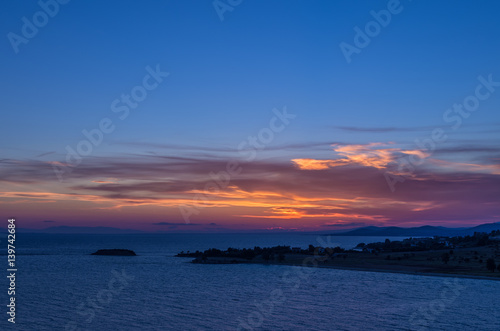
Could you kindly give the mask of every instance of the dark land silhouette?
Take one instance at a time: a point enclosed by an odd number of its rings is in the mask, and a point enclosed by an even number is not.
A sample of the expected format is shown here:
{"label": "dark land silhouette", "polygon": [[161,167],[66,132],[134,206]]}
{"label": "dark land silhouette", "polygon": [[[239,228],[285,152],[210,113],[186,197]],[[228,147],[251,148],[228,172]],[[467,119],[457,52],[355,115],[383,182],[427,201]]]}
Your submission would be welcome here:
{"label": "dark land silhouette", "polygon": [[489,233],[477,232],[472,235],[451,237],[438,236],[423,238],[408,238],[401,241],[391,241],[387,238],[385,241],[367,244],[363,243],[358,244],[354,249],[346,249],[339,247],[323,247],[311,245],[306,249],[287,246],[278,246],[266,248],[257,247],[246,249],[229,248],[224,250],[214,248],[201,252],[181,252],[176,256],[194,258],[193,263],[210,264],[226,264],[247,263],[278,264],[298,266],[336,268],[371,271],[395,272],[436,275],[450,275],[466,277],[484,277],[500,280],[500,270],[498,266],[500,262],[500,229]]}
{"label": "dark land silhouette", "polygon": [[101,249],[91,254],[92,255],[101,255],[120,256],[136,256],[136,254],[134,251],[126,249]]}

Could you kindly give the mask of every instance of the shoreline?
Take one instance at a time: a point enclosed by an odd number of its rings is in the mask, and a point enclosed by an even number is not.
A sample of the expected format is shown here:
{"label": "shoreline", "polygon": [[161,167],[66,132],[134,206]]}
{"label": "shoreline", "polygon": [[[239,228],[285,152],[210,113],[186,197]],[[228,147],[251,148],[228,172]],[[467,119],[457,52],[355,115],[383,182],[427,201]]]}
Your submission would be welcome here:
{"label": "shoreline", "polygon": [[229,248],[224,251],[214,248],[209,249],[202,252],[187,253],[181,252],[177,256],[194,258],[193,263],[206,264],[227,264],[248,263],[268,265],[283,265],[305,267],[315,267],[346,270],[393,273],[442,277],[451,277],[490,280],[500,280],[500,242],[489,237],[495,235],[500,235],[500,230],[490,234],[482,233],[476,234],[472,237],[441,237],[417,239],[409,238],[402,241],[391,241],[387,239],[383,242],[358,244],[355,249],[345,249],[338,246],[333,248],[310,245],[305,249],[298,247],[282,246],[245,248],[241,249]]}
{"label": "shoreline", "polygon": [[[486,280],[494,280],[499,281],[500,277],[492,277],[476,275],[471,275],[451,273],[446,273],[414,271],[394,270],[389,269],[361,267],[337,266],[328,265],[326,266],[309,266],[290,264],[280,264],[283,265],[303,267],[321,268],[343,270],[370,272],[393,273],[412,275],[423,276],[445,277],[458,278],[464,278]],[[274,265],[281,265],[279,264],[271,264]]]}
{"label": "shoreline", "polygon": [[[194,259],[188,263],[211,265],[228,264],[251,264],[275,266],[287,266],[300,267],[317,268],[332,269],[354,271],[369,272],[392,273],[405,274],[409,275],[442,277],[455,278],[460,278],[484,280],[500,281],[500,276],[471,275],[451,272],[447,273],[429,271],[405,270],[401,270],[386,268],[379,268],[356,266],[328,265],[315,265],[317,266],[285,262],[272,262],[250,261],[244,261],[230,262],[235,259],[225,258],[222,260],[215,260],[204,262],[194,262]],[[412,267],[405,266],[401,266],[409,269]]]}

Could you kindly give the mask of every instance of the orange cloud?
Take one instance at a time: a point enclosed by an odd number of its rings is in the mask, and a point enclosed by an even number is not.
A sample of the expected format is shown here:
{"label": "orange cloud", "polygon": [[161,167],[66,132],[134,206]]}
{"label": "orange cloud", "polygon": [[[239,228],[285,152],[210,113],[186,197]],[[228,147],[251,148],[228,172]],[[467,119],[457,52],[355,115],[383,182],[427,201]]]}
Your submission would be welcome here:
{"label": "orange cloud", "polygon": [[[421,168],[408,176],[403,189],[394,194],[388,188],[380,169],[391,171],[403,171],[393,166],[400,158],[411,155],[422,158],[431,156],[419,150],[406,150],[394,143],[372,143],[352,145],[331,145],[333,155],[332,159],[291,158],[293,163],[267,160],[241,163],[243,172],[230,178],[225,185],[215,187],[212,173],[217,174],[227,166],[227,160],[216,158],[187,159],[156,157],[141,159],[97,159],[79,166],[77,175],[62,183],[54,183],[53,169],[39,162],[18,161],[6,162],[12,171],[0,173],[0,178],[6,183],[0,196],[1,207],[11,213],[47,218],[56,213],[71,219],[83,214],[89,219],[137,220],[138,223],[162,217],[177,222],[181,216],[179,206],[198,208],[192,218],[198,222],[215,219],[245,227],[282,226],[286,228],[344,224],[396,224],[408,222],[420,223],[453,220],[498,220],[498,188],[500,184],[500,165],[490,164],[499,158],[497,149],[473,149],[474,155],[461,159],[451,151],[434,152],[434,156],[449,156],[454,162],[429,158]],[[484,160],[485,164],[471,164],[469,159]],[[481,208],[471,209],[473,202]],[[329,170],[325,172],[303,170]],[[463,148],[457,149],[461,154]]]}
{"label": "orange cloud", "polygon": [[429,155],[418,150],[404,150],[397,148],[387,148],[391,143],[371,143],[364,145],[332,145],[334,151],[343,158],[328,160],[321,160],[305,158],[303,159],[294,159],[290,160],[301,170],[322,170],[334,167],[346,165],[357,165],[371,167],[379,169],[385,169],[389,163],[393,162],[397,158],[397,153],[411,155],[416,155],[422,158],[426,157]]}
{"label": "orange cloud", "polygon": [[274,207],[266,211],[267,215],[237,215],[241,217],[251,218],[274,219],[303,219],[307,218],[312,219],[329,218],[329,219],[333,218],[339,220],[336,222],[343,222],[343,219],[354,220],[359,220],[382,221],[388,220],[389,219],[381,215],[369,215],[350,213],[327,212],[321,213],[308,213],[303,210],[292,208]]}
{"label": "orange cloud", "polygon": [[335,166],[347,164],[349,162],[347,162],[343,160],[325,160],[305,159],[292,159],[292,162],[296,164],[301,170],[322,170],[330,168]]}

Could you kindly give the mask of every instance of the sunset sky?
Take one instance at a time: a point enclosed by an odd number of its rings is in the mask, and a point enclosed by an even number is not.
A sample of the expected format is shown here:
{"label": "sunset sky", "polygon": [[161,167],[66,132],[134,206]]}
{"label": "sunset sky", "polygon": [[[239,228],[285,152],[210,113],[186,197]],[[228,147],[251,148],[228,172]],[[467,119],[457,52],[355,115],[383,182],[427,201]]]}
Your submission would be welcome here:
{"label": "sunset sky", "polygon": [[[278,229],[308,231],[337,230],[369,225],[386,226],[440,225],[454,227],[500,221],[500,19],[500,3],[441,1],[266,1],[220,1],[229,7],[214,7],[213,1],[175,1],[121,2],[73,1],[60,5],[34,35],[25,39],[23,25],[43,10],[37,2],[1,2],[0,18],[2,34],[0,70],[2,77],[0,136],[0,217],[15,217],[19,227],[40,229],[52,226],[104,226],[151,231],[218,231]],[[368,26],[380,27],[372,36],[355,37]],[[347,57],[341,45],[356,47],[356,41],[365,43]],[[382,10],[391,18],[373,25]]]}

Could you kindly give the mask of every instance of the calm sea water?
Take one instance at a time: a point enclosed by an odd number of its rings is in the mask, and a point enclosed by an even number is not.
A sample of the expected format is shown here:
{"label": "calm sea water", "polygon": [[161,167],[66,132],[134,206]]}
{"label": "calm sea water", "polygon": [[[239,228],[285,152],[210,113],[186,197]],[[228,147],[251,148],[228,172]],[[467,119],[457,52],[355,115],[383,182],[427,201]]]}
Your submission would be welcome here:
{"label": "calm sea water", "polygon": [[[352,330],[500,330],[500,312],[498,305],[500,294],[500,281],[452,278],[283,266],[243,265],[200,265],[188,263],[191,259],[173,257],[179,251],[234,247],[272,246],[280,244],[305,247],[309,244],[339,246],[350,248],[361,242],[381,241],[386,238],[348,237],[319,237],[311,235],[231,235],[227,234],[207,235],[180,234],[160,235],[61,235],[17,234],[16,326],[7,323],[7,279],[2,276],[0,294],[3,309],[0,330]],[[90,256],[89,253],[101,248],[127,248],[136,251],[137,257]],[[3,236],[0,245],[7,245]]]}

